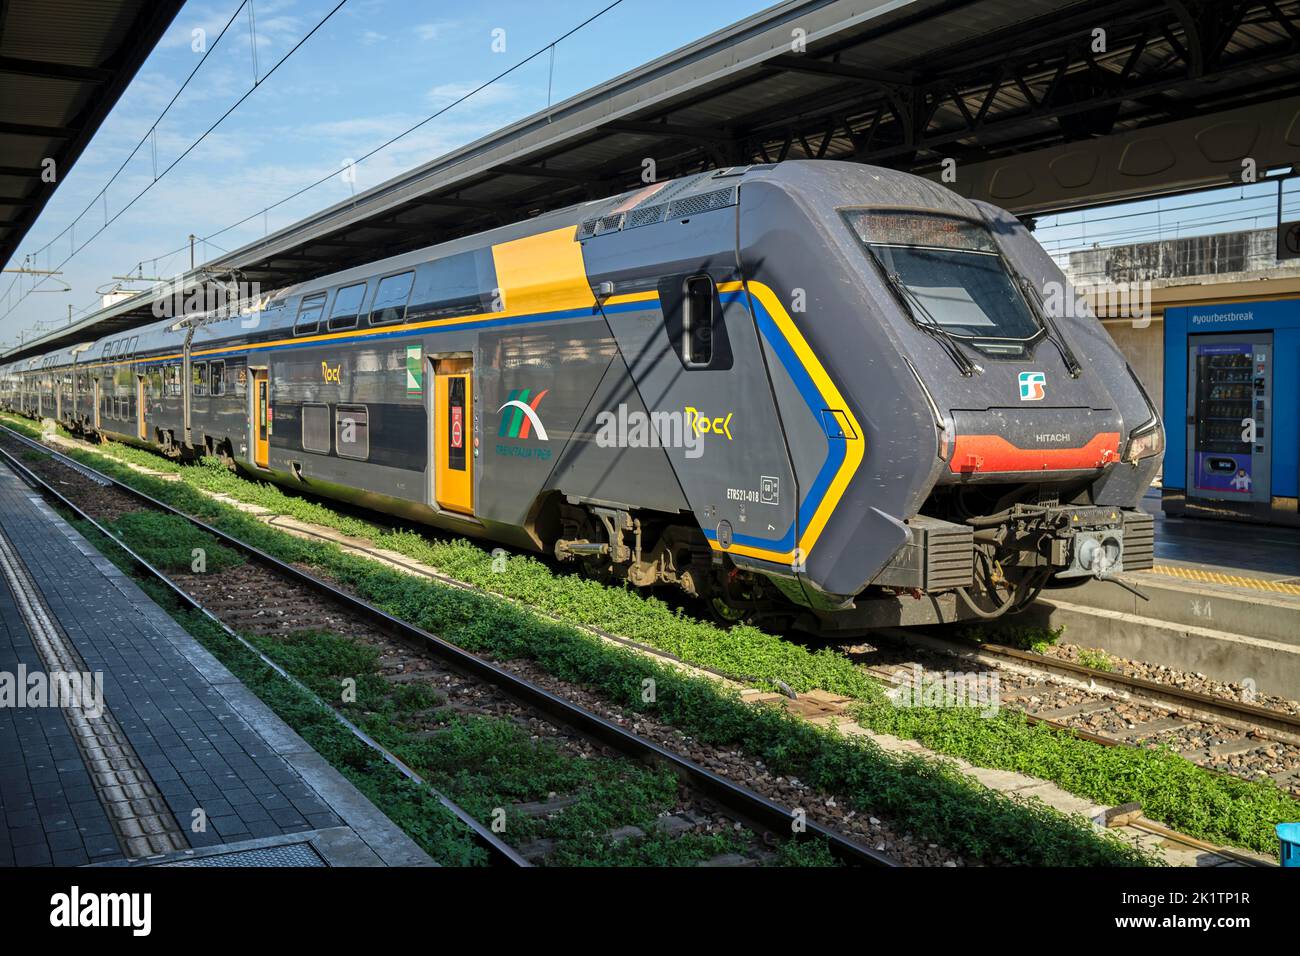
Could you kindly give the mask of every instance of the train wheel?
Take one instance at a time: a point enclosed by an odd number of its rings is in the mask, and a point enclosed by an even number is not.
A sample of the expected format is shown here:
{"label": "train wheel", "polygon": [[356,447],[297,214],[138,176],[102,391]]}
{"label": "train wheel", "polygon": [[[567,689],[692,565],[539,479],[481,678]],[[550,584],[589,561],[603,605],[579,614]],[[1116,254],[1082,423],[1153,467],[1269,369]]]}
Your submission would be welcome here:
{"label": "train wheel", "polygon": [[580,572],[583,577],[601,584],[609,584],[613,579],[612,564],[607,557],[600,557],[580,561]]}
{"label": "train wheel", "polygon": [[743,608],[734,607],[723,598],[715,595],[709,599],[708,604],[711,613],[719,622],[728,626],[740,623],[744,623],[748,615],[748,611]]}

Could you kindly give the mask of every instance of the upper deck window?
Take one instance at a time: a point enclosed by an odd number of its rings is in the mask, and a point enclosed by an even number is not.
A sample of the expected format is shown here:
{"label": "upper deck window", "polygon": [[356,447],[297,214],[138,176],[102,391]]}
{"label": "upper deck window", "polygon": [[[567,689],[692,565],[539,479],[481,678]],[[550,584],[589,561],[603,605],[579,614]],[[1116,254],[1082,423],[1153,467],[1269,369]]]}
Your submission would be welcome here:
{"label": "upper deck window", "polygon": [[303,298],[294,327],[294,335],[311,334],[318,332],[319,322],[323,311],[326,297],[324,293]]}
{"label": "upper deck window", "polygon": [[387,277],[379,282],[370,316],[370,325],[376,325],[400,322],[404,319],[413,284],[414,272],[407,272]]}
{"label": "upper deck window", "polygon": [[890,210],[846,210],[843,216],[888,278],[899,286],[927,322],[931,320],[949,334],[962,338],[1027,340],[1036,337],[1043,329],[1004,263],[992,235],[982,223],[940,214]]}
{"label": "upper deck window", "polygon": [[366,283],[363,282],[342,288],[337,292],[327,325],[328,331],[334,331],[350,329],[356,327],[366,290]]}

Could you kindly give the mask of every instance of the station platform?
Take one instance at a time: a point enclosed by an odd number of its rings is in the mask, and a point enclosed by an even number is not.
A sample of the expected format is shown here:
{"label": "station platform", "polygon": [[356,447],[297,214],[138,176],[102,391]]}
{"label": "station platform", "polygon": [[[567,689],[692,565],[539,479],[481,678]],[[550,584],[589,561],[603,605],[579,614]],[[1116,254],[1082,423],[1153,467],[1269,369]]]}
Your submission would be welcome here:
{"label": "station platform", "polygon": [[1023,615],[1026,622],[1064,628],[1063,640],[1135,660],[1148,662],[1289,699],[1300,699],[1300,529],[1221,520],[1164,515],[1157,495],[1148,495],[1141,504],[1155,519],[1155,559],[1153,569],[1122,574],[1122,579],[1140,592],[1140,596],[1111,582],[1091,580],[1077,588],[1047,590]]}
{"label": "station platform", "polygon": [[1161,511],[1159,497],[1147,496],[1141,506],[1155,517],[1155,564],[1168,576],[1260,591],[1300,596],[1300,529],[1197,517],[1170,516]]}
{"label": "station platform", "polygon": [[144,593],[10,471],[0,465],[0,818],[0,866],[164,865],[181,866],[331,866],[432,865],[428,856]]}

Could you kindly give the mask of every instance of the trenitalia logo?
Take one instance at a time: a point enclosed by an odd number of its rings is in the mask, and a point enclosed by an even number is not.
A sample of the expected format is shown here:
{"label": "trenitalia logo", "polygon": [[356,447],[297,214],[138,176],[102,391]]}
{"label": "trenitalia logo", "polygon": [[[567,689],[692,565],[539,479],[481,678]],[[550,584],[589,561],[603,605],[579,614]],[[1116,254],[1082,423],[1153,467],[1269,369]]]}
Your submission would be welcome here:
{"label": "trenitalia logo", "polygon": [[548,436],[536,410],[549,389],[544,389],[530,399],[531,389],[518,389],[511,392],[507,401],[497,411],[503,412],[499,432],[499,437],[526,439],[534,429],[539,441],[548,441]]}
{"label": "trenitalia logo", "polygon": [[1041,401],[1045,396],[1045,373],[1039,372],[1020,372],[1018,381],[1019,387],[1019,396],[1021,401]]}

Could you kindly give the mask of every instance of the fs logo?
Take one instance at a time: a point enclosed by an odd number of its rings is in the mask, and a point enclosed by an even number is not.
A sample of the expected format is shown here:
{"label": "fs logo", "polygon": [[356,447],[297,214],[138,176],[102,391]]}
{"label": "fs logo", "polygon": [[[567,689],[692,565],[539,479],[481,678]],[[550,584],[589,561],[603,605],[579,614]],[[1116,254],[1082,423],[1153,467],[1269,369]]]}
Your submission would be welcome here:
{"label": "fs logo", "polygon": [[508,400],[497,410],[503,413],[498,435],[502,437],[526,439],[534,429],[539,441],[548,441],[548,436],[536,410],[549,389],[544,389],[529,401],[531,389],[518,389],[510,392]]}
{"label": "fs logo", "polygon": [[1019,372],[1019,397],[1021,401],[1041,401],[1045,396],[1045,386],[1046,382],[1045,373],[1039,372]]}

